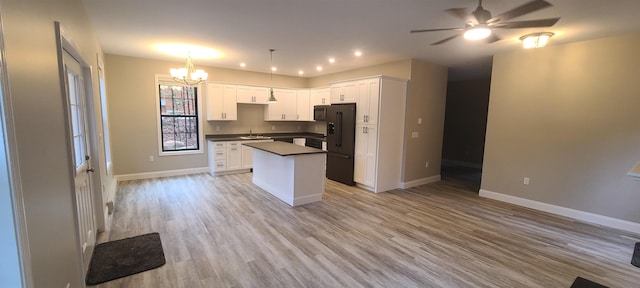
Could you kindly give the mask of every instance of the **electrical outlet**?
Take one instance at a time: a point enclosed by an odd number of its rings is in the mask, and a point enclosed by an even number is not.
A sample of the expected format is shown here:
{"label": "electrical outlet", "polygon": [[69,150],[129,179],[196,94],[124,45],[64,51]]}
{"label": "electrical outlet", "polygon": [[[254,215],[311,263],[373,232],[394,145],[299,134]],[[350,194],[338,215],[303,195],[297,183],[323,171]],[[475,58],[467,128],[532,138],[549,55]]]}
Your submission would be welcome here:
{"label": "electrical outlet", "polygon": [[271,130],[274,131],[276,130],[276,126],[271,126]]}
{"label": "electrical outlet", "polygon": [[411,138],[418,138],[419,136],[419,132],[412,132],[411,134]]}
{"label": "electrical outlet", "polygon": [[297,128],[298,131],[301,131],[301,125],[298,125]]}
{"label": "electrical outlet", "polygon": [[216,131],[220,131],[220,126],[216,126],[215,130],[216,128]]}
{"label": "electrical outlet", "polygon": [[429,162],[427,161],[425,165],[425,168],[428,168],[429,166]]}
{"label": "electrical outlet", "polygon": [[154,162],[155,160],[154,156],[152,155],[150,155],[149,158],[149,162]]}
{"label": "electrical outlet", "polygon": [[529,185],[530,179],[531,178],[525,177],[524,176],[523,183],[525,185]]}
{"label": "electrical outlet", "polygon": [[418,118],[418,124],[422,124],[422,118]]}

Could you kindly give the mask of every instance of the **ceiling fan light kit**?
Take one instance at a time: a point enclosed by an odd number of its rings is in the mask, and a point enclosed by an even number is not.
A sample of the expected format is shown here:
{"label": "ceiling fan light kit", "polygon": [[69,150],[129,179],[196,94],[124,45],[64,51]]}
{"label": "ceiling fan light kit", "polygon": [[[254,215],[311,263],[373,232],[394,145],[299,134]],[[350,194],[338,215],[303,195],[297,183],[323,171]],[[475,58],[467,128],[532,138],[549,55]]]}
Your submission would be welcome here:
{"label": "ceiling fan light kit", "polygon": [[[494,17],[489,10],[484,9],[482,5],[482,0],[479,0],[477,8],[471,13],[465,8],[455,8],[447,9],[446,12],[464,22],[464,28],[444,28],[416,30],[411,30],[410,33],[434,32],[439,31],[460,31],[458,33],[431,44],[432,45],[438,45],[449,41],[463,34],[465,39],[472,40],[489,39],[485,42],[492,43],[500,40],[494,30],[501,29],[513,29],[530,28],[551,27],[561,18],[553,18],[507,22],[510,20],[551,6],[553,5],[548,2],[543,0],[533,0]],[[548,37],[542,40],[548,40]]]}
{"label": "ceiling fan light kit", "polygon": [[464,34],[464,38],[468,40],[479,40],[484,39],[490,36],[492,31],[488,28],[484,26],[478,26],[474,27],[466,30]]}
{"label": "ceiling fan light kit", "polygon": [[551,37],[555,34],[551,32],[541,32],[539,33],[534,33],[525,35],[521,37],[520,38],[523,44],[523,48],[527,49],[536,48],[540,48],[546,46],[550,37]]}

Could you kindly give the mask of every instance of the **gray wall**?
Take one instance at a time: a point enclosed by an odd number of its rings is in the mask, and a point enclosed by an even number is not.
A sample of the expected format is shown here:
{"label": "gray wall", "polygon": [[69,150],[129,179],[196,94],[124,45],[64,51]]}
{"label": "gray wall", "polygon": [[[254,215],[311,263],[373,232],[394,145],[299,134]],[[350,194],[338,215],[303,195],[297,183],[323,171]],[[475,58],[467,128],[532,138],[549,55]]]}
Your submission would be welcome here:
{"label": "gray wall", "polygon": [[453,81],[448,83],[446,104],[444,133],[442,157],[443,161],[449,161],[454,164],[481,168],[484,151],[484,147],[491,80],[490,78],[480,79]]}
{"label": "gray wall", "polygon": [[[640,182],[633,180],[625,174],[640,158],[640,86],[638,82],[640,71],[640,33],[532,50],[524,50],[496,55],[494,59],[483,170],[482,189],[629,221],[640,224]],[[523,185],[523,177],[531,177],[529,186]]]}
{"label": "gray wall", "polygon": [[[57,55],[54,21],[60,21],[66,34],[80,50],[83,58],[95,65],[96,54],[101,54],[99,44],[92,32],[80,0],[36,1],[16,1],[0,0],[6,50],[6,60],[18,148],[18,163],[21,177],[20,182],[24,198],[24,214],[27,222],[28,244],[34,287],[64,287],[69,283],[74,287],[81,287],[82,281],[77,234],[74,216],[72,173],[66,129],[66,122]],[[94,95],[97,94],[97,76],[93,76]]]}

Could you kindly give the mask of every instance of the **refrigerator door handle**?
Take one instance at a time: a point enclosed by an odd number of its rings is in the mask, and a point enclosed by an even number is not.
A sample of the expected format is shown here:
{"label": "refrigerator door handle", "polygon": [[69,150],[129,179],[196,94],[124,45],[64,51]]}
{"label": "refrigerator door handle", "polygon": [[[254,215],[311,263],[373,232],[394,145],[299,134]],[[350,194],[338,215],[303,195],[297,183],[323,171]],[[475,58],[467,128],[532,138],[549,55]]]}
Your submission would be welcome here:
{"label": "refrigerator door handle", "polygon": [[347,159],[350,159],[351,157],[350,155],[335,153],[326,153],[331,156],[336,157]]}
{"label": "refrigerator door handle", "polygon": [[342,132],[343,126],[343,117],[342,112],[337,112],[337,122],[338,126],[337,130],[340,132],[336,135],[336,146],[341,147],[342,145],[342,136],[343,130]]}

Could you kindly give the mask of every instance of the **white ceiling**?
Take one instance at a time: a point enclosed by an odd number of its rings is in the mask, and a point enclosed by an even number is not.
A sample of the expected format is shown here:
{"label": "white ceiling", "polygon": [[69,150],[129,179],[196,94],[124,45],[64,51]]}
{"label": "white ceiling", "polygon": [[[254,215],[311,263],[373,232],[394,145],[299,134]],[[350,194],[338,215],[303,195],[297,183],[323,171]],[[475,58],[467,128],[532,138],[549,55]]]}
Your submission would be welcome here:
{"label": "white ceiling", "polygon": [[[509,21],[561,17],[560,21],[551,28],[495,30],[503,40],[491,44],[470,42],[460,37],[438,46],[429,45],[456,32],[434,32],[414,34],[408,32],[413,29],[450,28],[463,28],[461,21],[443,11],[450,8],[468,8],[471,12],[477,5],[477,0],[200,0],[83,0],[91,22],[96,31],[105,53],[181,62],[184,58],[164,54],[153,47],[158,44],[170,42],[197,45],[219,50],[225,56],[217,59],[195,59],[196,66],[211,66],[241,69],[238,63],[247,62],[247,70],[265,72],[269,69],[269,48],[275,49],[274,64],[279,70],[274,73],[296,76],[299,69],[303,69],[306,77],[321,75],[404,59],[413,58],[451,67],[485,68],[491,56],[497,53],[522,48],[518,38],[527,33],[547,31],[556,33],[548,45],[555,45],[627,33],[640,30],[640,0],[546,0],[555,5]],[[483,0],[483,6],[495,16],[525,3],[530,0]],[[364,55],[359,58],[352,56],[355,49],[361,49]],[[336,58],[336,64],[329,64],[327,60],[331,56]],[[322,72],[315,71],[316,64],[325,67]]]}

